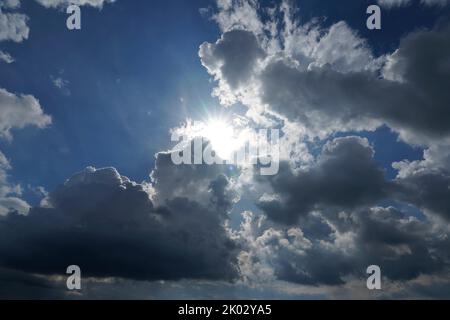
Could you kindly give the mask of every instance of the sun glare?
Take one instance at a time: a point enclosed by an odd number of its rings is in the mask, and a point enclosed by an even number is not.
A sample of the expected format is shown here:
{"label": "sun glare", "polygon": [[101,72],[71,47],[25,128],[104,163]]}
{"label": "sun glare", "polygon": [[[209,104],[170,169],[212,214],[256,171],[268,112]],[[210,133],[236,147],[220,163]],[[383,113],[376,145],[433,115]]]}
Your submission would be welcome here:
{"label": "sun glare", "polygon": [[226,121],[221,119],[211,119],[206,123],[202,133],[203,136],[210,141],[212,148],[217,154],[220,158],[225,159],[229,159],[236,148],[236,141],[234,129],[232,125]]}

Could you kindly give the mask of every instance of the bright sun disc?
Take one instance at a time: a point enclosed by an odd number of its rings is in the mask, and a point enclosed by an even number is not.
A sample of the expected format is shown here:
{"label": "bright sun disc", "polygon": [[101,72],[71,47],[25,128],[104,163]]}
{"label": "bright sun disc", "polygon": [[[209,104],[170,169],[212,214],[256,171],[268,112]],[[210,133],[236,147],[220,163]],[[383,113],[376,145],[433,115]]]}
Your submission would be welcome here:
{"label": "bright sun disc", "polygon": [[217,154],[221,158],[225,160],[229,158],[235,149],[235,144],[234,129],[232,125],[223,120],[218,119],[214,119],[207,122],[204,129],[202,133],[203,136],[210,141],[212,148]]}

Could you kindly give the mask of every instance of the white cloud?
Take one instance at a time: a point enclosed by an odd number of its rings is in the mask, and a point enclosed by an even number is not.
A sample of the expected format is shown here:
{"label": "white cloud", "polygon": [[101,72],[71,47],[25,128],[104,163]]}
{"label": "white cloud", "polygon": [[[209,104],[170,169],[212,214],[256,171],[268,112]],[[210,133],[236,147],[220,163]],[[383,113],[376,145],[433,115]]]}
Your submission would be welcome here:
{"label": "white cloud", "polygon": [[0,61],[4,61],[4,62],[9,64],[14,62],[15,61],[13,57],[8,53],[0,50]]}
{"label": "white cloud", "polygon": [[70,89],[68,87],[70,82],[60,76],[54,77],[55,76],[50,76],[50,78],[54,86],[60,90],[63,95],[69,96],[71,93]]}
{"label": "white cloud", "polygon": [[[389,9],[393,8],[404,7],[410,5],[412,2],[412,0],[378,0],[378,4],[383,7]],[[450,4],[450,0],[420,0],[420,3],[427,6],[444,6]]]}
{"label": "white cloud", "polygon": [[39,102],[34,96],[21,94],[19,95],[9,92],[5,89],[0,88],[0,137],[8,139],[12,139],[11,129],[15,128],[19,129],[29,125],[35,126],[39,128],[43,128],[47,126],[51,123],[51,117],[44,113]]}
{"label": "white cloud", "polygon": [[10,169],[11,167],[10,163],[9,162],[9,161],[4,154],[0,151],[0,169]]}
{"label": "white cloud", "polygon": [[0,197],[0,216],[4,216],[8,214],[9,212],[14,211],[22,215],[26,215],[30,209],[31,207],[28,203],[21,199],[16,197]]}
{"label": "white cloud", "polygon": [[17,196],[20,196],[22,191],[20,185],[14,185],[10,183],[9,184],[7,172],[12,169],[12,167],[9,161],[4,154],[0,150],[0,216],[3,216],[7,214],[11,211],[16,211],[22,214],[26,214],[30,208],[30,207],[26,202],[21,199],[17,198]]}
{"label": "white cloud", "polygon": [[[16,42],[21,42],[29,38],[30,29],[27,24],[29,18],[25,14],[14,12],[3,12],[2,9],[12,10],[20,8],[20,0],[0,0],[0,41],[10,40]],[[89,6],[97,8],[102,8],[104,4],[116,2],[114,0],[34,0],[46,8],[64,8],[72,4],[83,6]]]}
{"label": "white cloud", "polygon": [[19,8],[20,6],[20,0],[0,0],[0,8],[15,9]]}
{"label": "white cloud", "polygon": [[409,5],[411,2],[411,0],[378,0],[378,4],[386,8],[403,7]]}
{"label": "white cloud", "polygon": [[4,41],[9,40],[16,42],[21,42],[29,37],[29,28],[27,24],[28,17],[26,15],[18,13],[6,13],[2,11],[2,7],[0,5],[0,41]]}
{"label": "white cloud", "polygon": [[260,20],[257,10],[258,6],[258,2],[255,0],[244,1],[238,0],[218,0],[217,4],[220,11],[212,17],[218,24],[222,31],[228,31],[235,28],[239,28],[255,32],[256,33],[261,33],[264,28],[264,24]]}
{"label": "white cloud", "polygon": [[36,0],[37,2],[47,8],[57,8],[67,6],[71,4],[73,4],[81,6],[90,6],[100,8],[106,3],[111,3],[115,1],[116,0]]}

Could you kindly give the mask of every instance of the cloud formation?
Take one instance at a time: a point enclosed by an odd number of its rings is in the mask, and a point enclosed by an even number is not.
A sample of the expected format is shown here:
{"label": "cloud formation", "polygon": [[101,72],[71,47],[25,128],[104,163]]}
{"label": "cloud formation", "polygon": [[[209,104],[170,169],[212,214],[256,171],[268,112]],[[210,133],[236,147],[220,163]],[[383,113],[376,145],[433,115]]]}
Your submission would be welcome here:
{"label": "cloud formation", "polygon": [[[75,264],[79,265],[86,276],[97,277],[113,277],[146,280],[207,279],[233,279],[237,274],[234,265],[236,245],[226,234],[221,215],[196,202],[185,198],[177,197],[166,202],[164,206],[154,207],[149,194],[142,185],[137,184],[122,176],[114,168],[96,169],[91,167],[71,177],[45,200],[46,206],[32,208],[28,215],[20,216],[12,213],[0,221],[0,264],[5,267],[40,274],[63,274],[68,265]],[[29,252],[25,253],[19,248],[28,248]]]}
{"label": "cloud formation", "polygon": [[11,184],[8,180],[8,171],[12,169],[12,167],[9,161],[4,154],[0,150],[0,216],[6,216],[10,211],[16,212],[20,214],[25,214],[29,211],[30,207],[28,203],[18,197],[22,194],[22,189],[20,185],[15,185]]}
{"label": "cloud formation", "polygon": [[[378,4],[384,7],[385,8],[392,9],[390,8],[404,7],[409,5],[414,1],[410,0],[378,0]],[[420,3],[427,6],[435,6],[442,7],[449,4],[450,2],[449,0],[420,0]]]}
{"label": "cloud formation", "polygon": [[272,177],[256,177],[258,183],[268,179],[276,198],[268,200],[262,199],[258,205],[271,219],[291,224],[295,224],[300,216],[305,216],[312,211],[318,209],[336,208],[341,209],[351,209],[376,203],[388,194],[389,185],[385,180],[383,171],[378,166],[373,159],[373,150],[366,139],[355,137],[337,138],[326,144],[313,167],[308,169],[295,171],[291,169],[288,163],[284,163],[280,174]]}
{"label": "cloud formation", "polygon": [[[0,268],[0,283],[3,274],[46,287],[51,275],[62,274],[69,264],[78,264],[91,281],[107,278],[151,281],[223,281],[238,280],[240,285],[269,286],[281,283],[285,290],[306,287],[330,294],[352,289],[354,283],[365,283],[367,265],[381,265],[386,295],[396,296],[421,294],[437,281],[445,288],[449,287],[450,155],[450,96],[448,90],[450,83],[450,25],[443,23],[431,29],[412,32],[401,39],[397,50],[377,56],[364,38],[343,21],[323,27],[320,18],[301,24],[296,19],[295,9],[285,2],[271,8],[261,8],[257,1],[220,0],[213,17],[222,32],[216,41],[202,43],[199,50],[201,62],[218,86],[213,91],[225,108],[238,102],[247,108],[247,124],[280,128],[283,148],[279,175],[259,177],[249,168],[232,169],[222,165],[173,165],[171,151],[157,153],[149,182],[136,183],[121,175],[113,168],[97,169],[90,167],[74,175],[44,199],[40,206],[30,207],[19,200],[20,188],[10,184],[6,176],[12,165],[0,152]],[[43,128],[51,122],[34,96],[15,94],[0,88],[0,133],[11,140],[12,129],[32,125]],[[361,130],[374,130],[386,125],[405,142],[425,148],[423,159],[415,161],[402,160],[393,164],[398,174],[391,180],[375,157],[377,151],[368,139],[357,136]],[[58,9],[68,1],[37,0],[44,6]],[[98,8],[109,1],[79,1]],[[60,90],[67,84],[62,78],[51,78]],[[25,277],[22,272],[40,276]],[[8,8],[18,7],[12,0]]]}
{"label": "cloud formation", "polygon": [[89,6],[98,8],[102,8],[104,4],[108,3],[112,3],[116,1],[114,0],[36,0],[38,3],[47,8],[57,8],[66,7],[72,4],[80,6]]}
{"label": "cloud formation", "polygon": [[[421,283],[423,274],[446,278],[448,274],[448,226],[438,221],[449,220],[449,181],[450,97],[446,89],[450,84],[450,70],[447,65],[450,54],[450,25],[442,22],[431,29],[415,31],[404,37],[395,51],[376,57],[366,41],[345,22],[337,22],[326,28],[320,26],[320,19],[301,24],[296,20],[295,9],[285,2],[266,11],[254,1],[218,1],[218,12],[212,15],[223,33],[216,42],[201,44],[199,54],[202,63],[218,84],[213,93],[225,107],[240,102],[248,108],[247,116],[256,122],[266,124],[278,118],[285,141],[324,141],[321,151],[311,162],[298,156],[280,164],[280,174],[272,177],[253,176],[253,180],[246,180],[250,190],[258,194],[256,203],[260,212],[246,212],[237,237],[244,243],[239,259],[242,276],[247,279],[281,280],[302,285],[317,285],[343,287],[365,276],[365,268],[372,263],[380,265],[387,280],[397,285],[409,288],[428,284]],[[411,145],[425,147],[424,159],[419,161],[402,161],[392,164],[399,174],[391,181],[374,158],[375,151],[366,139],[354,136],[354,131],[375,130],[385,125],[398,134],[401,139]],[[334,261],[333,268],[329,268],[329,261]],[[239,50],[245,42],[245,50]]]}
{"label": "cloud formation", "polygon": [[27,25],[28,17],[24,14],[13,12],[4,12],[4,9],[14,9],[18,7],[13,5],[14,3],[10,1],[5,2],[0,2],[0,41],[8,41],[21,42],[27,39],[30,31]]}
{"label": "cloud formation", "polygon": [[[314,217],[316,223],[312,226],[294,227],[287,229],[281,229],[249,213],[245,213],[241,233],[245,249],[240,255],[241,268],[248,277],[264,275],[267,282],[274,278],[304,285],[318,285],[341,286],[351,280],[365,277],[365,268],[374,263],[381,266],[386,280],[403,282],[417,279],[421,274],[444,273],[448,272],[448,241],[444,236],[445,232],[437,230],[430,224],[411,217],[391,207],[374,207],[366,210],[343,212],[335,222],[330,221],[319,215]],[[334,267],[329,267],[332,260]]]}
{"label": "cloud formation", "polygon": [[0,61],[2,61],[9,64],[14,62],[14,58],[8,53],[0,50]]}
{"label": "cloud formation", "polygon": [[45,114],[38,100],[34,96],[22,94],[18,95],[10,92],[5,89],[0,88],[0,137],[12,139],[11,129],[20,129],[30,125],[35,126],[39,128],[43,128],[51,124],[51,117]]}
{"label": "cloud formation", "polygon": [[[402,39],[400,46],[393,54],[376,58],[363,40],[343,22],[338,22],[325,31],[316,26],[306,25],[283,31],[288,35],[282,34],[280,47],[274,49],[266,43],[276,41],[264,34],[256,34],[243,25],[226,32],[216,44],[203,43],[199,54],[203,64],[219,83],[214,93],[226,104],[241,102],[254,111],[265,110],[297,122],[306,128],[309,135],[322,137],[337,131],[372,130],[384,124],[399,133],[404,140],[412,143],[425,144],[431,139],[450,139],[449,123],[450,117],[447,106],[450,102],[450,98],[445,88],[449,86],[450,72],[448,68],[450,25],[439,26],[432,30],[415,32]],[[233,41],[237,34],[240,40],[246,38],[246,50],[240,51],[242,40]],[[247,56],[236,59],[233,50]]]}

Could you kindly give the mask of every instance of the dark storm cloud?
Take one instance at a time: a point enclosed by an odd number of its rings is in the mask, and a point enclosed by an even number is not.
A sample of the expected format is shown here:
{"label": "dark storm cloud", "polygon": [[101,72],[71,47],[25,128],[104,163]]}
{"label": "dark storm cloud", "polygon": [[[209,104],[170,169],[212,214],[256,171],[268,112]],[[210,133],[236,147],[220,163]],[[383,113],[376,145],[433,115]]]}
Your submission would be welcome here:
{"label": "dark storm cloud", "polygon": [[53,281],[41,276],[39,276],[19,271],[0,268],[0,299],[61,299],[67,297],[68,292],[65,289],[65,281]]}
{"label": "dark storm cloud", "polygon": [[[396,281],[409,281],[425,274],[445,273],[448,268],[450,244],[445,230],[434,229],[433,224],[428,221],[422,221],[391,207],[386,208],[376,207],[383,199],[399,200],[439,213],[448,212],[449,178],[435,172],[426,174],[422,171],[400,177],[393,182],[386,180],[384,173],[373,159],[374,152],[365,139],[357,137],[336,138],[325,146],[315,165],[308,169],[296,173],[286,164],[282,165],[279,175],[272,177],[258,177],[259,182],[269,182],[276,197],[260,201],[258,205],[270,219],[256,233],[249,242],[254,261],[268,261],[278,279],[305,285],[344,285],[350,277],[363,278],[368,265],[379,264],[386,279]],[[269,252],[270,258],[261,256],[261,252]],[[290,228],[287,232],[280,228]]]}
{"label": "dark storm cloud", "polygon": [[[351,277],[364,278],[367,266],[375,264],[381,267],[383,276],[390,280],[405,281],[414,279],[423,274],[432,274],[446,271],[449,266],[448,261],[450,244],[441,233],[432,229],[431,225],[426,222],[414,219],[394,208],[375,208],[353,211],[346,219],[353,220],[346,226],[352,226],[343,233],[334,228],[330,232],[328,239],[318,239],[314,234],[314,230],[303,233],[307,228],[300,229],[294,227],[285,232],[265,226],[260,229],[254,229],[256,234],[249,240],[251,260],[259,262],[266,261],[271,265],[277,278],[286,281],[306,285],[341,285],[346,283]],[[330,221],[322,220],[325,223],[333,225]],[[262,256],[263,252],[268,252],[268,256]]]}
{"label": "dark storm cloud", "polygon": [[398,188],[396,195],[399,199],[412,204],[424,210],[428,210],[443,217],[448,221],[450,221],[450,175],[447,171],[421,171],[412,173],[407,176],[399,178],[396,181]]}
{"label": "dark storm cloud", "polygon": [[373,151],[367,140],[356,137],[337,138],[326,144],[316,164],[310,169],[296,173],[290,168],[288,163],[283,163],[278,175],[271,177],[258,177],[260,181],[268,180],[275,193],[280,196],[281,200],[260,201],[259,206],[271,219],[286,223],[295,223],[299,217],[307,215],[311,210],[329,208],[355,208],[359,206],[366,206],[374,203],[386,196],[389,185],[384,178],[384,174],[373,159]]}
{"label": "dark storm cloud", "polygon": [[233,206],[233,192],[230,191],[229,186],[230,188],[230,183],[227,177],[223,174],[218,176],[215,180],[211,181],[210,185],[210,189],[212,193],[212,201],[215,206],[222,212],[227,212],[231,210]]}
{"label": "dark storm cloud", "polygon": [[448,254],[449,244],[439,233],[433,234],[432,226],[425,221],[420,221],[394,208],[378,208],[367,211],[360,212],[357,216],[359,227],[356,240],[358,244],[363,263],[368,264],[373,263],[382,266],[384,275],[393,280],[408,280],[416,278],[421,274],[431,274],[435,272],[442,271],[449,267],[448,262]]}
{"label": "dark storm cloud", "polygon": [[28,272],[44,274],[64,274],[68,265],[76,264],[80,266],[84,275],[98,277],[117,277],[146,280],[175,279],[189,278],[194,279],[232,279],[237,275],[235,265],[236,244],[228,238],[222,224],[222,216],[213,210],[187,198],[176,197],[167,201],[164,206],[155,208],[143,186],[132,182],[128,179],[119,175],[114,168],[97,170],[90,168],[75,175],[48,197],[47,201],[50,206],[32,208],[28,216],[11,214],[0,220],[0,264],[5,267]]}

